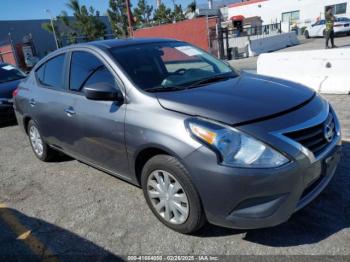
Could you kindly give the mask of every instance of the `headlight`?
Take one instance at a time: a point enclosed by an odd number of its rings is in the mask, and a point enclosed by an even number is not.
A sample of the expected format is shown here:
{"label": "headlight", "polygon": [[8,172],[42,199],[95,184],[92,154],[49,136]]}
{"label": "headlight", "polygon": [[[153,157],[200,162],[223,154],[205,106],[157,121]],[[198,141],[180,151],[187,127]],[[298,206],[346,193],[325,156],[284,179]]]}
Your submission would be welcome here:
{"label": "headlight", "polygon": [[290,161],[287,158],[269,146],[250,136],[243,133],[236,129],[216,123],[197,118],[192,118],[187,121],[187,126],[192,136],[204,143],[218,153],[221,163],[224,165],[235,167],[254,168],[272,168],[281,166]]}

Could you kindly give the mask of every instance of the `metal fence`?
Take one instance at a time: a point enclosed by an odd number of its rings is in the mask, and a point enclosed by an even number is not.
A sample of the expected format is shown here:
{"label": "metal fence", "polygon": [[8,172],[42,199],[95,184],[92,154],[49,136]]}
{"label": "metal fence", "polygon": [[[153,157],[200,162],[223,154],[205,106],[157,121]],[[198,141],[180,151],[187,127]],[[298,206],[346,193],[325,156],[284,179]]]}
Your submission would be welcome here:
{"label": "metal fence", "polygon": [[244,27],[240,29],[233,29],[223,28],[219,27],[214,30],[209,30],[209,44],[212,48],[210,49],[212,53],[222,59],[232,59],[244,57],[248,56],[248,45],[250,40],[262,38],[282,33],[281,27],[281,23],[275,23],[266,25],[251,27]]}

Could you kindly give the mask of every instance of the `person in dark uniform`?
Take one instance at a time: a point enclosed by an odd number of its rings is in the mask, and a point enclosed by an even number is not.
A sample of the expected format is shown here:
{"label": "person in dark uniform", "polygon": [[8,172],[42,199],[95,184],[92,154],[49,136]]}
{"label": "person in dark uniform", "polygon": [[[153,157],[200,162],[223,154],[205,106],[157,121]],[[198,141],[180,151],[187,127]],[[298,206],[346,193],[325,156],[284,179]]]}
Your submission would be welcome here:
{"label": "person in dark uniform", "polygon": [[326,20],[326,49],[330,48],[329,45],[329,39],[331,42],[332,48],[334,48],[336,47],[334,43],[334,28],[335,16],[333,15],[333,11],[332,7],[329,7],[326,12],[325,18]]}

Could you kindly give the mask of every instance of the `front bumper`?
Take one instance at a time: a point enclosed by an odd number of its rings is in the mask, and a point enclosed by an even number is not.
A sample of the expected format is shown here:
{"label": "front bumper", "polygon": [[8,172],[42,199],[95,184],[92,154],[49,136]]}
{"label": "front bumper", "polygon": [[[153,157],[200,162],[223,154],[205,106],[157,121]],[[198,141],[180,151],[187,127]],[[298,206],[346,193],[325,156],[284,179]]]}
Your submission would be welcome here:
{"label": "front bumper", "polygon": [[[193,180],[202,200],[203,207],[209,222],[216,225],[234,228],[247,229],[261,228],[274,226],[284,222],[296,211],[300,209],[309,203],[318,196],[331,180],[334,175],[341,153],[341,141],[339,137],[337,142],[328,152],[323,158],[308,165],[305,165],[305,158],[299,162],[294,162],[276,169],[235,169],[218,165],[211,155],[209,149],[203,147],[193,153],[185,159],[185,165],[189,167]],[[200,163],[200,165],[194,165],[194,163]]]}

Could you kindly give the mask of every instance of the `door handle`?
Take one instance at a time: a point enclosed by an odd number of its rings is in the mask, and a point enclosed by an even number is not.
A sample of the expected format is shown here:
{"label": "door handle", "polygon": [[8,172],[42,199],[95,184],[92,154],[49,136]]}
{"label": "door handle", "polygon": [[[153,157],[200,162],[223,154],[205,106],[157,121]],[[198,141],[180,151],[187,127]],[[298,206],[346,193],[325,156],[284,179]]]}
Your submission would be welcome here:
{"label": "door handle", "polygon": [[73,107],[69,107],[65,109],[64,110],[64,111],[69,117],[76,114],[75,113],[75,112]]}
{"label": "door handle", "polygon": [[36,101],[33,99],[31,99],[30,102],[29,102],[32,107],[36,105]]}

